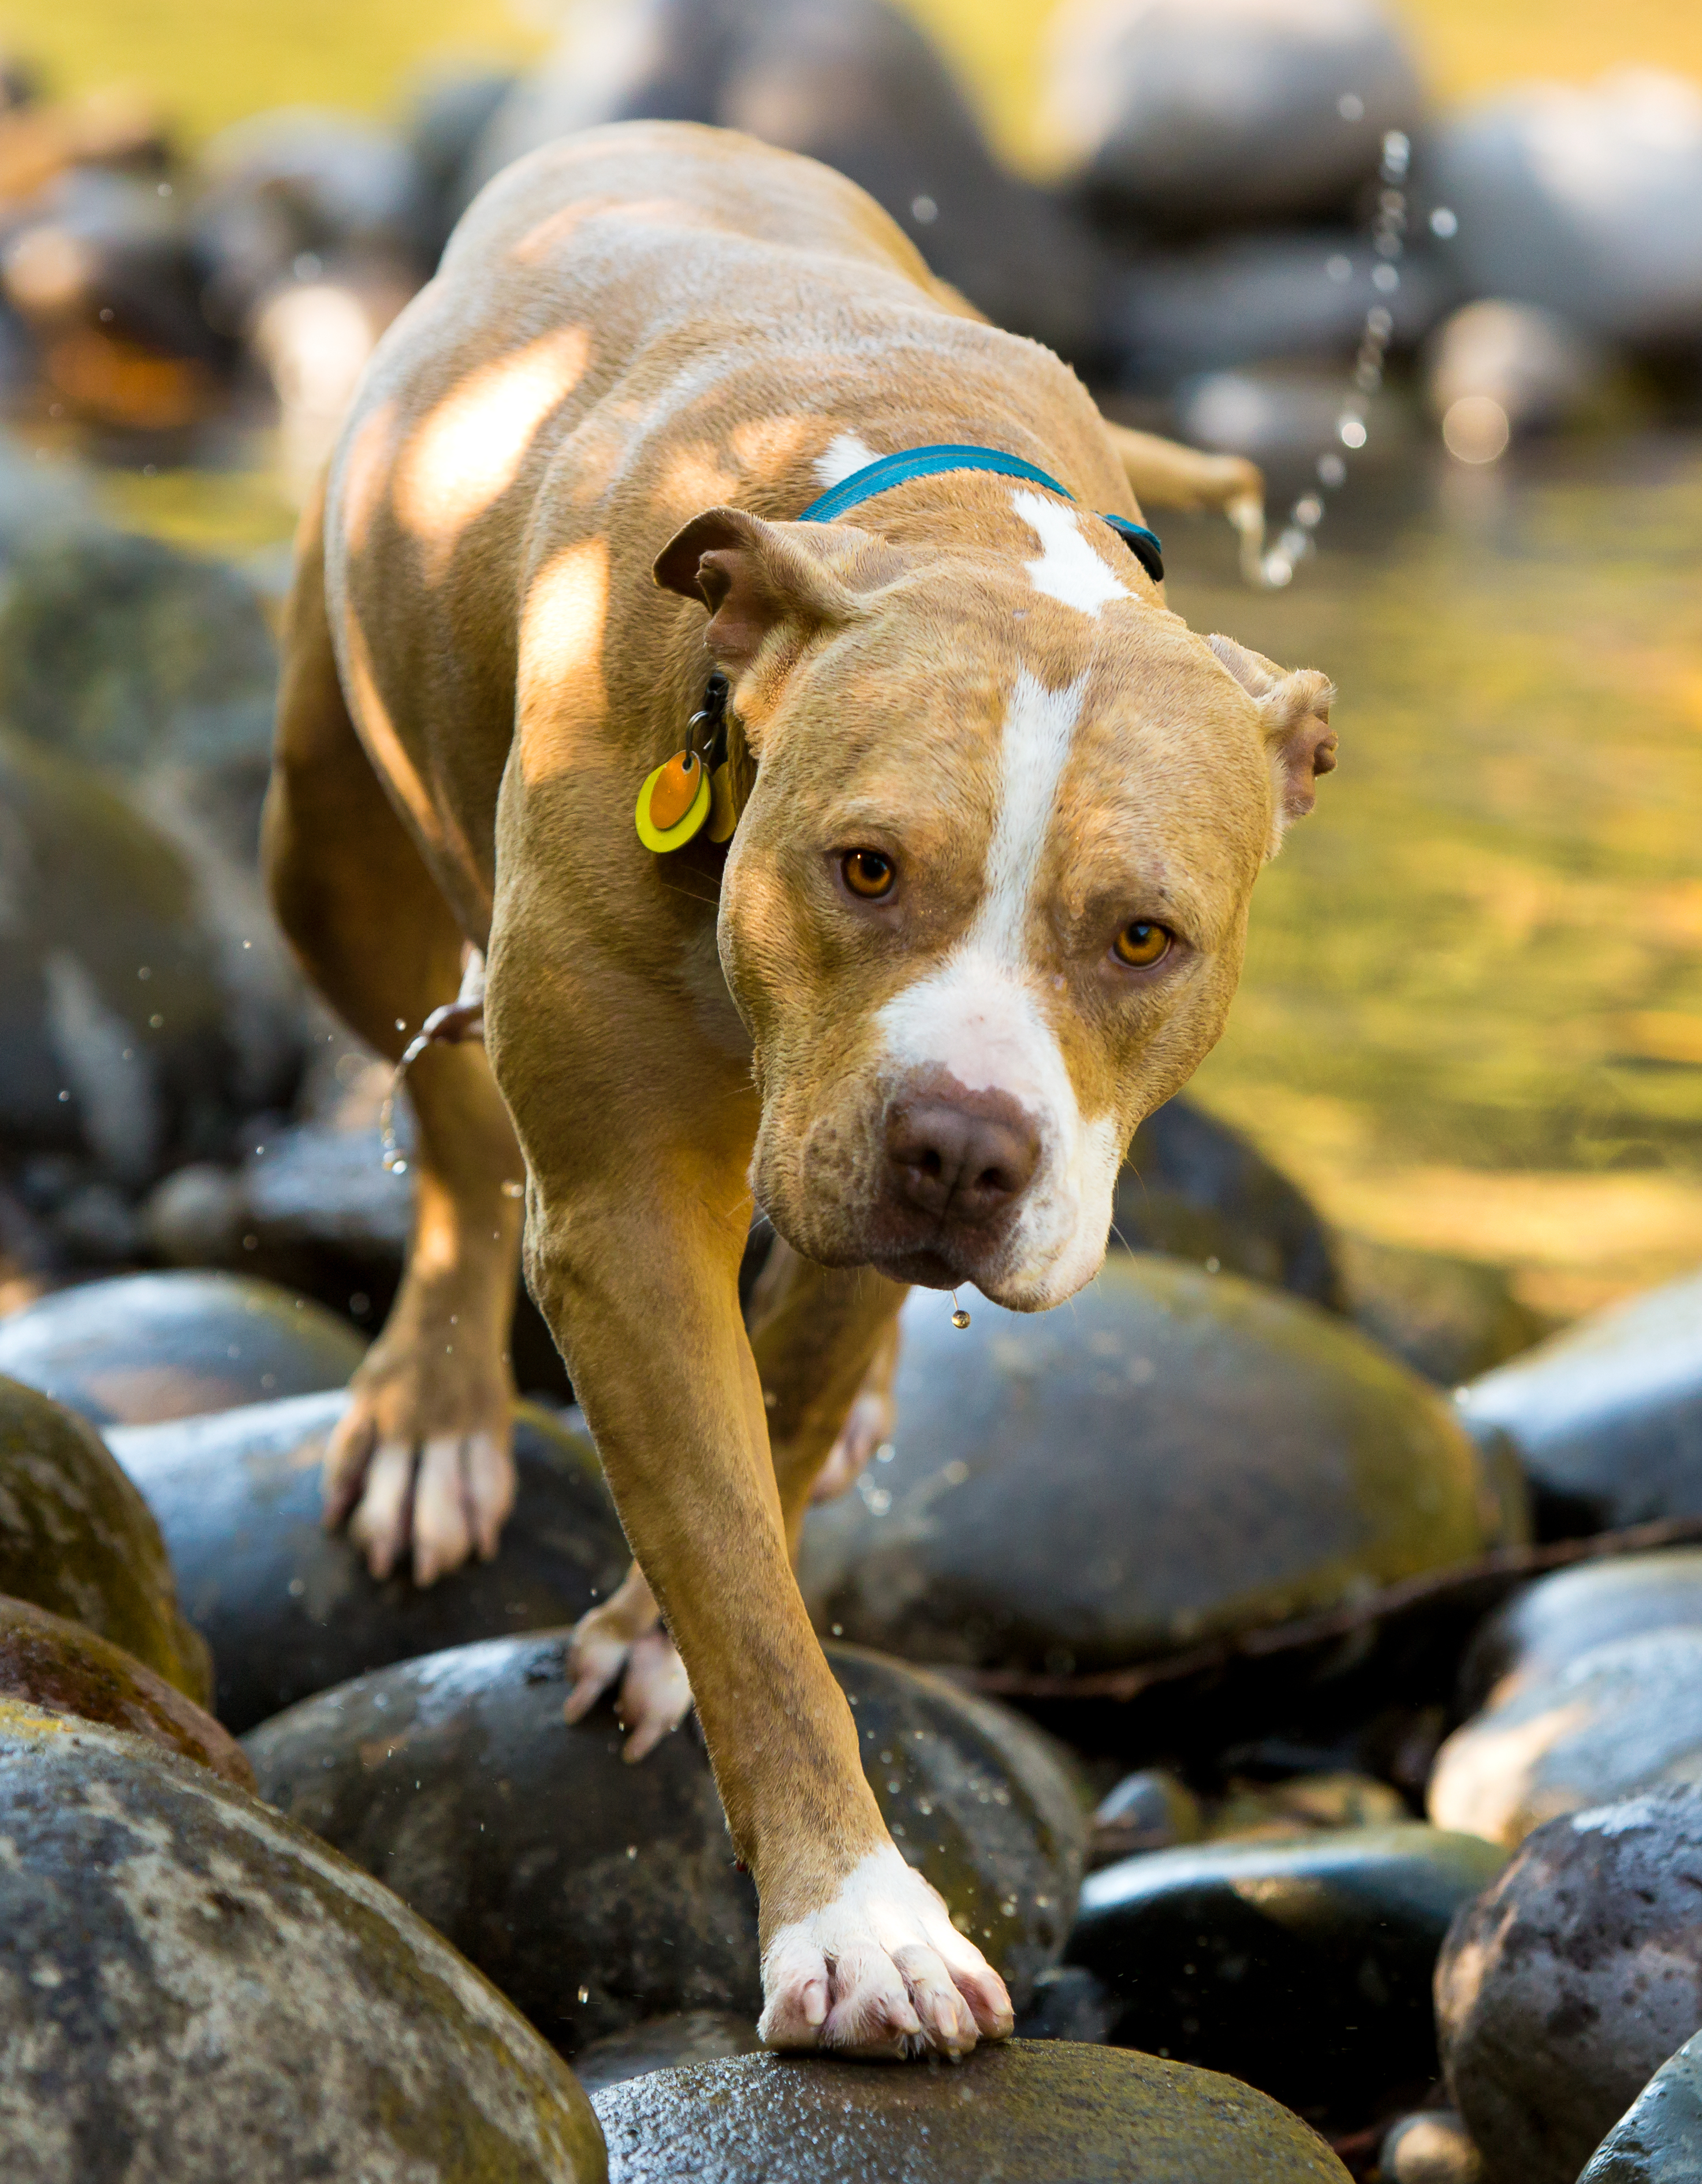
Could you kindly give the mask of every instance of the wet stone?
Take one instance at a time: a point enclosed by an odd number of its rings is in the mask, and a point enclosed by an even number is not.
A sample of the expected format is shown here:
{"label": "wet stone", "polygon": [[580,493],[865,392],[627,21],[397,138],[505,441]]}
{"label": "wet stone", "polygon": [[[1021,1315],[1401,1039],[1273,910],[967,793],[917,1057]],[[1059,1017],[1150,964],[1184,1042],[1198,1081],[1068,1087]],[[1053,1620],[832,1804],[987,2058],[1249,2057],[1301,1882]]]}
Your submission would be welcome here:
{"label": "wet stone", "polygon": [[1334,1242],[1319,1215],[1302,1192],[1236,1130],[1180,1095],[1165,1103],[1139,1126],[1119,1177],[1112,1226],[1113,1244],[1127,1250],[1159,1251],[1283,1288],[1329,1308],[1340,1309],[1343,1296]]}
{"label": "wet stone", "polygon": [[1297,0],[1116,0],[1113,4],[1071,8],[1058,19],[1052,39],[1052,111],[1082,187],[1106,208],[1142,228],[1230,226],[1347,210],[1355,192],[1376,174],[1384,131],[1414,127],[1421,107],[1416,67],[1396,21],[1372,0],[1342,0],[1325,13]]}
{"label": "wet stone", "polygon": [[589,2094],[657,2070],[759,2052],[761,2048],[751,2018],[744,2012],[693,2010],[671,2013],[642,2021],[628,2031],[605,2036],[574,2053],[574,2076]]}
{"label": "wet stone", "polygon": [[255,1787],[252,1768],[241,1747],[210,1715],[134,1657],[82,1626],[25,1602],[0,1596],[0,1697],[124,1731],[189,1758],[248,1791]]}
{"label": "wet stone", "polygon": [[1325,2144],[1298,2120],[1244,2083],[1154,2058],[1080,2043],[1019,2042],[976,2052],[957,2067],[883,2064],[761,2055],[658,2073],[601,2091],[593,2101],[608,2141],[611,2184],[761,2184],[806,2173],[830,2148],[832,2184],[1218,2184],[1256,2176],[1261,2184],[1339,2184],[1348,2175]]}
{"label": "wet stone", "polygon": [[174,1272],[119,1277],[50,1295],[0,1323],[0,1370],[42,1390],[100,1426],[148,1424],[343,1385],[360,1361],[365,1345],[351,1328],[312,1301],[263,1283],[218,1273]]}
{"label": "wet stone", "polygon": [[1509,1435],[1537,1493],[1539,1527],[1549,1535],[1616,1529],[1655,1519],[1702,1514],[1702,1275],[1692,1275],[1590,1318],[1472,1384],[1461,1396],[1461,1416],[1480,1435],[1498,1429]]}
{"label": "wet stone", "polygon": [[477,1639],[570,1624],[618,1583],[630,1559],[589,1438],[536,1406],[522,1405],[516,1420],[517,1502],[493,1562],[478,1561],[423,1590],[404,1571],[375,1582],[345,1533],[324,1529],[320,1463],[326,1441],[347,1400],[341,1389],[198,1418],[111,1432],[111,1445],[159,1520],[187,1612],[211,1645],[218,1672],[215,1709],[228,1728],[241,1733],[303,1698],[366,1671]]}
{"label": "wet stone", "polygon": [[1543,1678],[1528,1678],[1448,1737],[1438,1752],[1428,1791],[1427,1809],[1437,1825],[1470,1830],[1512,1848],[1546,1821],[1669,1782],[1702,1780],[1702,1625],[1653,1630],[1593,1647]]}
{"label": "wet stone", "polygon": [[1578,2184],[1692,2184],[1702,2169],[1702,2033],[1698,2033],[1663,2064],[1599,2148],[1578,2181]]}
{"label": "wet stone", "polygon": [[1206,1830],[1199,1800],[1177,1774],[1163,1768],[1140,1769],[1124,1777],[1102,1801],[1093,1814],[1090,1858],[1094,1866],[1108,1864],[1132,1853],[1169,1847],[1198,1839]]}
{"label": "wet stone", "polygon": [[1553,1574],[1521,1590],[1479,1627],[1465,1657],[1459,1676],[1459,1712],[1469,1717],[1493,1698],[1498,1702],[1524,1685],[1549,1679],[1583,1654],[1615,1641],[1671,1628],[1702,1627],[1702,1549],[1692,1548],[1607,1557]]}
{"label": "wet stone", "polygon": [[1456,2111],[1444,2109],[1423,2112],[1400,2119],[1386,2135],[1379,2155],[1379,2172],[1385,2184],[1483,2184],[1483,2160]]}
{"label": "wet stone", "polygon": [[0,1592],[81,1624],[131,1655],[199,1704],[211,1696],[212,1676],[205,1646],[181,1612],[165,1546],[148,1507],[92,1428],[33,1389],[0,1377]]}
{"label": "wet stone", "polygon": [[1439,2040],[1453,2096],[1473,2138],[1489,2157],[1497,2184],[1573,2184],[1584,2164],[1660,2066],[1702,2024],[1702,1930],[1695,1909],[1702,1884],[1702,1786],[1670,1786],[1550,1822],[1528,1836],[1498,1881],[1456,1919],[1437,1968],[1436,1994]]}
{"label": "wet stone", "polygon": [[[610,1708],[570,1729],[563,1721],[565,1636],[498,1640],[403,1663],[306,1701],[246,1738],[264,1796],[379,1877],[460,1947],[565,2052],[668,2011],[760,2011],[755,1890],[737,1869],[706,1755],[691,1728],[674,1734],[639,1766],[628,1766]],[[1080,1874],[1085,1819],[1071,1779],[1041,1736],[1019,1718],[908,1668],[849,1647],[828,1653],[854,1710],[870,1784],[901,1851],[929,1877],[1025,2007],[1038,1975],[1063,1954]]]}
{"label": "wet stone", "polygon": [[558,2059],[470,1966],[389,1893],[258,1802],[197,1766],[124,1736],[3,1701],[0,1707],[0,2170],[36,2184],[116,2184],[146,2175],[180,2184],[297,2184],[308,2176],[402,2178],[439,2184],[602,2184],[601,2135],[583,2096]]}
{"label": "wet stone", "polygon": [[1481,1263],[1352,1236],[1340,1239],[1338,1248],[1349,1312],[1360,1329],[1434,1383],[1452,1389],[1530,1349],[1547,1334],[1549,1323],[1517,1298],[1504,1271]]}
{"label": "wet stone", "polygon": [[974,1298],[971,1328],[955,1331],[944,1299],[918,1291],[905,1308],[892,1454],[869,1465],[854,1492],[812,1512],[805,1525],[801,1580],[818,1627],[914,1659],[1062,1672],[1122,1665],[1217,1635],[1303,1614],[1478,1552],[1498,1520],[1479,1460],[1442,1398],[1337,1320],[1281,1294],[1154,1256],[1115,1256],[1065,1312],[1018,1316]]}
{"label": "wet stone", "polygon": [[1409,1824],[1330,1832],[1297,1841],[1208,1843],[1132,1858],[1089,1876],[1068,1954],[1105,1981],[1123,2003],[1112,2036],[1119,2044],[1163,2053],[1247,2080],[1299,2110],[1344,2125],[1364,2122],[1384,2096],[1425,2086],[1437,2075],[1431,1976],[1451,1918],[1496,1875],[1504,1854],[1480,1840]]}

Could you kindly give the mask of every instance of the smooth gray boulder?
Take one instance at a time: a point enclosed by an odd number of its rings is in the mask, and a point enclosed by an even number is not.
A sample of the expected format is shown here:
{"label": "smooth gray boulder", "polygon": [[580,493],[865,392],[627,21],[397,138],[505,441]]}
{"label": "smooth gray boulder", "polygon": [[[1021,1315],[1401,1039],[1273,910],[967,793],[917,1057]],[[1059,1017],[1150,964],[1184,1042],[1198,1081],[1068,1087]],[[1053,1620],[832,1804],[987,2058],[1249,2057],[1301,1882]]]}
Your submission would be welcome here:
{"label": "smooth gray boulder", "polygon": [[1477,1628],[1460,1667],[1458,1710],[1466,1718],[1533,1682],[1547,1681],[1587,1652],[1618,1641],[1675,1628],[1702,1628],[1702,1546],[1607,1557],[1560,1570],[1520,1589]]}
{"label": "smooth gray boulder", "polygon": [[[611,1706],[571,1729],[563,1721],[566,1636],[560,1634],[460,1646],[361,1678],[290,1709],[244,1740],[265,1796],[375,1874],[462,1949],[564,2051],[672,2011],[743,2011],[753,2023],[760,2008],[755,1888],[734,1861],[705,1750],[689,1724],[629,1767]],[[901,1851],[934,1882],[1024,2007],[1040,1973],[1060,1958],[1073,1915],[1085,1847],[1085,1804],[1051,1743],[1018,1716],[890,1660],[836,1646],[829,1654],[857,1720],[869,1781]]]}
{"label": "smooth gray boulder", "polygon": [[1572,2184],[1598,2145],[1661,2064],[1702,2023],[1702,1786],[1666,1787],[1550,1822],[1528,1836],[1498,1880],[1456,1917],[1437,1966],[1436,1994],[1439,2046],[1455,2103],[1475,2142],[1486,2152],[1496,2184]]}
{"label": "smooth gray boulder", "polygon": [[1067,1309],[1038,1316],[1009,1313],[966,1291],[972,1325],[957,1331],[942,1295],[918,1291],[904,1309],[895,1436],[848,1496],[811,1511],[804,1529],[800,1579],[818,1628],[910,1659],[1057,1672],[1115,1667],[1226,1633],[1333,1606],[1396,1580],[1469,1557],[1491,1541],[1502,1519],[1484,1470],[1445,1400],[1338,1319],[1279,1292],[1152,1256],[1116,1256]]}
{"label": "smooth gray boulder", "polygon": [[1579,2184],[1693,2184],[1702,2173],[1702,2032],[1699,2032],[1663,2064],[1599,2148],[1579,2179]]}
{"label": "smooth gray boulder", "polygon": [[607,2137],[611,2184],[762,2184],[809,2173],[840,2184],[1341,2184],[1348,2174],[1323,2141],[1296,2117],[1235,2080],[1152,2057],[1080,2043],[1019,2041],[979,2049],[952,2070],[760,2055],[657,2072],[600,2090],[593,2102]]}
{"label": "smooth gray boulder", "polygon": [[601,2184],[606,2170],[600,2128],[570,2072],[496,1992],[387,1890],[254,1799],[192,1763],[126,1736],[0,1702],[0,2169],[22,2184],[131,2184],[143,2177],[183,2184],[298,2184],[310,2177],[409,2181],[407,2184]]}

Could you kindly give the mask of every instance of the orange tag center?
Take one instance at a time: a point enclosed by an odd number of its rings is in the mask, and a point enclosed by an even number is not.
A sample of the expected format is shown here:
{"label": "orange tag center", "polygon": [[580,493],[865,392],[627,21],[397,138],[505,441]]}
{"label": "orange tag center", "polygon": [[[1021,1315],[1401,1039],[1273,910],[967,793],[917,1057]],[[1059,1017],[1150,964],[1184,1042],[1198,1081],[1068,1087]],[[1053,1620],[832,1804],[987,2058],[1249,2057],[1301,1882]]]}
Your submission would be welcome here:
{"label": "orange tag center", "polygon": [[650,796],[650,819],[657,830],[666,832],[680,822],[689,813],[698,793],[700,778],[700,762],[695,752],[682,751],[676,754],[661,770]]}

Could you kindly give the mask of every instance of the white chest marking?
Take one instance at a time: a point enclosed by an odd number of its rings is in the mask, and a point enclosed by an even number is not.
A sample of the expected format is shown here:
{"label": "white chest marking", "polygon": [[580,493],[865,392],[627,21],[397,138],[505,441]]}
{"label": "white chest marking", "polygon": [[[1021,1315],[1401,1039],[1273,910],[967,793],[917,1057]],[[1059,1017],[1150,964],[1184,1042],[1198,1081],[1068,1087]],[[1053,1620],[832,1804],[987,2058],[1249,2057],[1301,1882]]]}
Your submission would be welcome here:
{"label": "white chest marking", "polygon": [[1062,501],[1020,488],[1012,495],[1015,512],[1040,538],[1042,551],[1039,558],[1024,564],[1035,589],[1094,617],[1111,599],[1134,598],[1084,538],[1076,512]]}
{"label": "white chest marking", "polygon": [[843,432],[836,435],[814,464],[817,476],[824,490],[830,490],[847,478],[879,460],[876,454],[854,432]]}

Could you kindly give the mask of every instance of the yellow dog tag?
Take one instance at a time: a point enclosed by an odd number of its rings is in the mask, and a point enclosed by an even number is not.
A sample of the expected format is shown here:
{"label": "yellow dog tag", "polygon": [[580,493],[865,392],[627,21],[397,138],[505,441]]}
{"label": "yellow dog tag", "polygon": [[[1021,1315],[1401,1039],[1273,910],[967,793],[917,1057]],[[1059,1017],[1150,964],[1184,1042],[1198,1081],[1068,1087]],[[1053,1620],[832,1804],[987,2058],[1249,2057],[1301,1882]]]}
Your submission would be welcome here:
{"label": "yellow dog tag", "polygon": [[638,795],[635,814],[637,832],[643,844],[654,853],[665,854],[684,847],[701,831],[711,812],[711,788],[706,769],[695,752],[682,749],[648,775]]}

